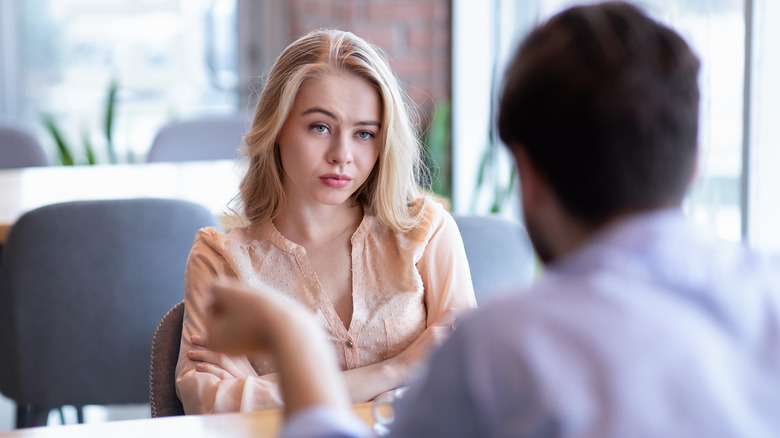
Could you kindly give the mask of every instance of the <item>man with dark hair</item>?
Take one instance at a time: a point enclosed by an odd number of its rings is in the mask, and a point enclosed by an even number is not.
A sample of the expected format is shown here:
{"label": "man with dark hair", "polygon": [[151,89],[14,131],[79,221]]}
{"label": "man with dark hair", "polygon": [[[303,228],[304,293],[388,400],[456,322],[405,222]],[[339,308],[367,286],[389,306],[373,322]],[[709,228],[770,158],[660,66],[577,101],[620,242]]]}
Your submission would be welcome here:
{"label": "man with dark hair", "polygon": [[[523,210],[529,236],[548,270],[529,291],[497,299],[459,321],[457,329],[433,356],[426,373],[403,397],[390,435],[402,437],[540,437],[780,437],[780,265],[776,259],[764,258],[740,246],[721,243],[704,235],[682,215],[681,202],[695,167],[699,94],[697,83],[699,61],[682,38],[632,5],[617,2],[569,8],[532,32],[519,49],[507,71],[500,105],[499,132],[514,156],[520,174]],[[301,312],[231,286],[216,286],[212,342],[227,350],[262,346],[279,357],[288,415],[284,436],[357,436],[364,432],[348,413],[336,375],[295,357],[293,352],[314,352],[320,341],[307,330]],[[265,309],[269,320],[241,325],[242,310],[254,306]],[[245,305],[227,307],[236,294],[244,297]]]}
{"label": "man with dark hair", "polygon": [[499,112],[498,127],[501,138],[513,153],[531,161],[533,166],[548,184],[568,213],[589,227],[597,227],[616,217],[627,213],[680,205],[692,175],[696,158],[699,98],[697,78],[700,63],[683,39],[670,29],[649,19],[632,5],[616,3],[571,9],[560,14],[529,35],[506,72]]}

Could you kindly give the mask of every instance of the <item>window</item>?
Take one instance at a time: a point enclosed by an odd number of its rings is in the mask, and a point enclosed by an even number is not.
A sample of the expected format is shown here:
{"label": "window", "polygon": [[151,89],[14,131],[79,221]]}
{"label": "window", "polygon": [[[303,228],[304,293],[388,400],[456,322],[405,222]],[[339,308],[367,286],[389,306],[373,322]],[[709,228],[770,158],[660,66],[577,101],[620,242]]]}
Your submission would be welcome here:
{"label": "window", "polygon": [[[207,114],[233,113],[238,111],[236,0],[150,0],[141,2],[129,0],[27,0],[4,2],[0,14],[0,23],[11,28],[0,44],[5,68],[0,80],[7,104],[0,116],[23,120],[40,130],[43,115],[51,115],[77,153],[84,153],[82,145],[86,137],[94,144],[96,151],[103,151],[105,116],[110,85],[115,81],[117,85],[113,138],[120,161],[141,161],[159,127],[172,120]],[[50,139],[46,132],[41,132],[41,141]]]}
{"label": "window", "polygon": [[[780,183],[778,173],[773,168],[780,163],[780,150],[771,146],[778,141],[772,120],[780,113],[780,87],[775,79],[780,72],[780,55],[769,50],[769,43],[780,38],[780,31],[770,25],[780,14],[780,4],[766,0],[715,0],[704,2],[693,0],[648,0],[639,3],[651,15],[674,28],[686,38],[702,60],[700,79],[701,92],[700,153],[697,175],[684,205],[686,213],[724,239],[736,241],[743,240],[756,247],[780,249],[780,228],[773,224],[780,223],[780,198],[772,193]],[[489,113],[492,88],[518,41],[538,22],[577,2],[569,0],[542,0],[523,2],[500,0],[478,4],[464,0],[455,0],[453,7],[453,43],[454,49],[453,114],[456,188],[454,205],[461,211],[472,205],[487,205],[472,199],[486,194],[477,190],[477,171],[474,165],[481,153],[475,144],[484,144],[490,125]],[[516,205],[509,204],[507,210],[515,213]]]}
{"label": "window", "polygon": [[746,181],[744,209],[747,213],[742,216],[747,218],[745,229],[746,239],[749,244],[760,249],[780,250],[780,197],[777,193],[777,189],[780,185],[780,173],[776,167],[780,165],[780,133],[777,129],[778,118],[780,114],[780,85],[777,80],[780,75],[780,53],[776,49],[776,41],[780,40],[780,29],[775,24],[780,16],[780,3],[768,0],[745,0],[749,3],[747,21],[750,25],[749,35],[751,46],[748,68],[749,77],[747,113],[749,120],[746,136],[749,146],[746,150]]}

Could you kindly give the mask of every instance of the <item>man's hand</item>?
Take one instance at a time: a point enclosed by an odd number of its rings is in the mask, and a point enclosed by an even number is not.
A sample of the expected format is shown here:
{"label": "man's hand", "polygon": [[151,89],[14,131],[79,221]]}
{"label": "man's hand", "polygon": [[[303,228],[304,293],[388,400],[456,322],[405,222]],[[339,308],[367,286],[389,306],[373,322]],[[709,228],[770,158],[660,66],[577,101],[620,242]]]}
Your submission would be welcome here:
{"label": "man's hand", "polygon": [[259,293],[239,284],[215,282],[213,289],[214,300],[209,309],[205,322],[207,334],[206,346],[216,351],[235,355],[251,352],[267,352],[273,356],[279,368],[280,385],[286,413],[290,415],[304,408],[320,405],[327,405],[348,410],[348,399],[346,389],[332,347],[326,342],[324,334],[314,318],[298,304],[275,296]]}

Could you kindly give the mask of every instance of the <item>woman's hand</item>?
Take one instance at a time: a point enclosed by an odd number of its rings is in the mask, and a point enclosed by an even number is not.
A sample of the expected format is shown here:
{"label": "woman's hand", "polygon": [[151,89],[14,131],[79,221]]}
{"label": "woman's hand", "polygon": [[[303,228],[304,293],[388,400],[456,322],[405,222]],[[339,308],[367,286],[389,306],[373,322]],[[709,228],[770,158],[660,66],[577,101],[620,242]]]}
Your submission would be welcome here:
{"label": "woman's hand", "polygon": [[413,342],[403,351],[394,357],[381,362],[348,370],[342,373],[353,403],[369,401],[384,393],[409,384],[424,366],[431,352],[442,343],[452,331],[456,321],[456,316],[465,309],[450,310],[440,316],[436,322],[430,326]]}
{"label": "woman's hand", "polygon": [[[188,359],[197,362],[196,367],[197,372],[204,372],[212,374],[221,379],[257,377],[258,375],[256,371],[245,358],[233,356],[205,349],[193,349],[187,352]],[[192,343],[197,346],[208,348],[207,344],[203,340],[201,336],[193,335],[191,338]]]}

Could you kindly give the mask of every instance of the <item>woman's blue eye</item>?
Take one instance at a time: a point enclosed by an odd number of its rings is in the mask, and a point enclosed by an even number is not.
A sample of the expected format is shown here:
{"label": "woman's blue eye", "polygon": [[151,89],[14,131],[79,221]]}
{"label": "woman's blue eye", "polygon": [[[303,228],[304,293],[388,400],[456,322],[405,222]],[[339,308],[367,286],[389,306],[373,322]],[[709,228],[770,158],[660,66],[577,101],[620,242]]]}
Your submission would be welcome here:
{"label": "woman's blue eye", "polygon": [[314,132],[321,133],[326,133],[328,132],[328,128],[326,127],[328,126],[316,124],[318,125],[312,125],[311,128]]}
{"label": "woman's blue eye", "polygon": [[369,139],[374,137],[374,134],[368,131],[361,131],[357,133],[358,138],[363,139]]}

